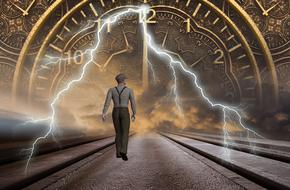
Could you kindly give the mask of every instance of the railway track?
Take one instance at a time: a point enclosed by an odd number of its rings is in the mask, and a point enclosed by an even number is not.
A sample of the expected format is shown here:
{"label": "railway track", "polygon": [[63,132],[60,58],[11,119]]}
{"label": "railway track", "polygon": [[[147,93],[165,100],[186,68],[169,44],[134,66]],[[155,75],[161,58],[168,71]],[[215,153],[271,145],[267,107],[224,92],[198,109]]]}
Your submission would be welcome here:
{"label": "railway track", "polygon": [[[227,148],[244,152],[251,154],[257,155],[275,160],[282,161],[280,162],[290,163],[290,143],[285,141],[281,141],[279,145],[278,143],[279,141],[275,141],[269,140],[267,143],[267,140],[255,139],[238,138],[233,137],[232,139],[226,139],[226,145],[225,145],[223,137],[217,136],[215,135],[195,134],[176,132],[169,131],[166,133],[174,134],[180,136],[185,137],[204,142],[220,146],[227,146]],[[276,142],[276,144],[272,144],[275,143]]]}
{"label": "railway track", "polygon": [[[43,144],[42,147],[43,148],[31,161],[28,169],[25,174],[25,167],[27,160],[19,159],[12,156],[11,159],[18,159],[18,161],[8,163],[0,165],[0,177],[1,181],[0,185],[0,189],[19,189],[46,177],[51,174],[60,170],[81,160],[106,148],[114,144],[114,136],[109,136],[105,137],[103,136],[101,137],[92,139],[92,138],[79,140],[81,141],[64,140],[61,142],[67,142],[60,147],[55,147],[47,148],[48,144]],[[6,159],[10,156],[8,155]]]}
{"label": "railway track", "polygon": [[[234,144],[228,144],[226,149],[220,139],[175,132],[158,132],[163,136],[207,158],[252,181],[268,189],[290,189],[290,175],[289,152],[283,151],[279,151],[268,148],[262,148],[260,144],[252,142],[247,142],[256,146],[254,150],[248,145],[244,141],[238,145],[239,141]],[[288,145],[282,143],[280,149],[286,150],[285,149]],[[264,142],[262,146],[266,145],[268,143]],[[277,145],[275,145],[276,149]]]}
{"label": "railway track", "polygon": [[[129,161],[124,163],[115,158],[114,147],[114,137],[106,137],[99,139],[38,155],[31,162],[27,174],[22,173],[24,170],[25,160],[19,160],[15,162],[0,165],[0,178],[1,180],[0,189],[17,189],[22,188],[29,189],[70,189],[70,187],[78,187],[78,185],[74,186],[62,187],[76,181],[71,179],[80,179],[85,180],[87,177],[82,178],[77,175],[89,175],[89,169],[93,167],[99,167],[92,172],[106,173],[106,176],[113,172],[110,167],[125,173],[131,170],[141,172],[141,165],[143,165],[145,171],[165,170],[169,172],[172,165],[163,165],[168,161],[173,159],[161,154],[171,154],[170,153],[177,150],[174,146],[178,146],[190,154],[195,154],[195,157],[204,162],[208,162],[202,167],[219,168],[225,168],[222,175],[245,189],[290,189],[290,166],[289,162],[281,159],[280,153],[283,152],[284,159],[288,158],[288,144],[282,143],[283,144],[263,141],[258,141],[246,142],[242,139],[236,139],[226,150],[222,143],[222,139],[216,136],[183,133],[159,131],[155,138],[148,138],[141,135],[137,135],[139,140],[130,140],[129,151],[133,145],[133,152],[129,153]],[[176,165],[180,165],[179,160],[187,160],[181,155],[174,155],[180,158],[174,161]],[[153,167],[161,167],[156,163],[156,159],[161,159],[159,163],[168,169],[150,168]],[[176,176],[178,172],[174,172],[174,180],[178,180],[181,176]],[[255,144],[255,151],[248,150],[252,144]],[[154,177],[158,172],[151,173],[146,173],[146,175]],[[97,179],[101,182],[106,179],[102,176]],[[132,184],[132,177],[128,177],[129,184]],[[164,143],[164,138],[172,143]],[[269,145],[275,145],[276,151]],[[122,178],[121,181],[126,182],[127,178]],[[169,152],[161,153],[167,148]],[[120,176],[124,175],[119,175],[112,174],[113,177]],[[151,146],[150,142],[151,140],[155,142]],[[188,165],[194,164],[189,160]],[[222,153],[229,153],[228,157]],[[77,171],[82,169],[83,173]],[[141,182],[136,182],[138,186]],[[216,171],[221,169],[213,169]],[[197,171],[193,171],[192,175]],[[280,144],[282,146],[277,148]],[[208,164],[210,162],[215,164]]]}
{"label": "railway track", "polygon": [[[105,135],[93,136],[89,137],[84,135],[82,136],[70,137],[66,137],[59,139],[56,141],[52,140],[54,139],[48,138],[47,140],[39,142],[36,150],[35,151],[34,156],[45,154],[77,146],[95,141],[104,139],[105,138],[111,137],[114,135],[107,134]],[[6,164],[20,160],[24,160],[28,158],[30,152],[29,148],[31,148],[32,141],[17,141],[19,142],[12,143],[0,144],[0,165]]]}

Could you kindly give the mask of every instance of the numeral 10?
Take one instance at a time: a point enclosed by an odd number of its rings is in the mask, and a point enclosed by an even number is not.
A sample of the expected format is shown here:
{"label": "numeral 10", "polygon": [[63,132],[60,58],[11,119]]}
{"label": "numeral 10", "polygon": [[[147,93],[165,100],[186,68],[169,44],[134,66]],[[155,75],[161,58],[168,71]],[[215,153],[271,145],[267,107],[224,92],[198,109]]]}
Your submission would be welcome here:
{"label": "numeral 10", "polygon": [[74,64],[78,65],[83,64],[84,60],[84,54],[81,50],[77,50],[74,52],[73,52],[70,50],[68,50],[68,51],[64,53],[67,57],[68,61],[68,65],[73,64]]}

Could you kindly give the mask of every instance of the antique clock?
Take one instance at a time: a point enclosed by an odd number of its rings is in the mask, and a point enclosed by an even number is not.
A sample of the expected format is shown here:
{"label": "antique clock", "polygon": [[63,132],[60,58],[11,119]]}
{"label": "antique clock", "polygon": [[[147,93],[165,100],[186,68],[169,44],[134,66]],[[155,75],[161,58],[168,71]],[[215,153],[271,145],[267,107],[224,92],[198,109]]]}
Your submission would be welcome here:
{"label": "antique clock", "polygon": [[[289,28],[290,10],[290,2],[287,0],[272,0],[274,1],[266,0],[249,0],[247,1],[241,0],[237,1],[242,7],[250,16],[254,21],[261,32],[274,56],[288,50],[290,46],[289,40],[290,40]],[[251,44],[254,46],[256,44]]]}
{"label": "antique clock", "polygon": [[[0,21],[1,29],[0,40],[5,46],[1,46],[4,55],[11,51],[16,60],[13,69],[13,82],[11,91],[13,99],[17,100],[20,96],[34,105],[43,105],[48,103],[54,95],[78,73],[88,58],[83,52],[88,49],[94,47],[96,40],[96,34],[103,19],[119,11],[144,5],[149,6],[148,19],[146,26],[158,45],[172,55],[183,60],[185,65],[199,76],[200,83],[204,86],[207,94],[217,100],[231,104],[260,110],[275,109],[278,105],[280,92],[288,91],[290,87],[279,88],[279,81],[283,85],[289,83],[289,32],[290,21],[288,0],[237,0],[211,1],[203,0],[92,0],[67,1],[63,0],[47,1],[3,1],[1,3],[1,14]],[[102,33],[102,43],[93,58],[94,63],[90,67],[90,76],[85,81],[112,78],[116,72],[123,72],[131,76],[133,85],[150,88],[153,76],[151,70],[153,68],[160,84],[166,84],[170,80],[170,74],[166,75],[164,64],[165,60],[161,60],[149,50],[143,35],[139,20],[139,15],[132,13],[127,13],[116,24],[107,26],[106,31]],[[192,91],[186,76],[180,82],[180,90],[190,98]],[[8,68],[3,64],[1,71]],[[62,57],[61,61],[53,58]],[[30,12],[34,7],[36,11]]]}
{"label": "antique clock", "polygon": [[[22,1],[14,0],[1,0],[0,11],[0,43],[1,49],[11,54],[19,54],[22,47],[26,38],[33,27],[42,14],[46,11],[53,2],[49,0],[20,0]],[[39,36],[34,41],[30,48],[30,52],[35,52],[40,45],[44,36]],[[53,19],[57,19],[61,18],[63,11],[63,7],[61,7],[53,13]],[[41,30],[46,33],[52,26],[52,22],[47,21],[45,26]]]}
{"label": "antique clock", "polygon": [[[280,104],[285,103],[285,97],[289,95],[289,87],[284,81],[289,81],[290,75],[288,67],[290,63],[289,55],[290,51],[290,34],[289,36],[290,29],[289,25],[290,15],[290,2],[287,0],[239,0],[235,2],[241,6],[244,11],[249,15],[249,19],[252,19],[256,26],[254,27],[259,31],[258,38],[264,38],[271,53],[267,52],[272,56],[273,64],[275,65],[275,69],[277,73],[278,88],[279,92]],[[246,24],[239,17],[235,16],[235,10],[229,6],[224,1],[223,8],[226,13],[235,21],[241,30],[247,38],[255,54],[259,55],[264,48],[259,48],[255,39],[254,35],[250,35],[245,26]],[[261,75],[266,84],[268,79],[264,79],[270,77],[263,67],[261,69]],[[261,64],[259,65],[263,65],[263,61],[260,56]]]}
{"label": "antique clock", "polygon": [[[29,33],[33,32],[32,29],[35,25],[37,21],[46,10],[51,6],[53,2],[49,0],[1,0],[0,3],[0,73],[1,71],[0,80],[0,86],[1,92],[3,102],[7,102],[11,98],[12,84],[13,78],[18,57],[26,39]],[[37,36],[30,46],[29,50],[27,55],[29,56],[37,52],[41,44],[44,37],[45,36],[41,35]],[[65,11],[65,3],[55,10],[53,17],[51,18],[55,19],[60,19]],[[48,20],[45,26],[40,29],[41,32],[45,33],[49,31],[52,26],[52,22]],[[23,68],[22,73],[26,84],[28,82],[29,74],[29,68]]]}

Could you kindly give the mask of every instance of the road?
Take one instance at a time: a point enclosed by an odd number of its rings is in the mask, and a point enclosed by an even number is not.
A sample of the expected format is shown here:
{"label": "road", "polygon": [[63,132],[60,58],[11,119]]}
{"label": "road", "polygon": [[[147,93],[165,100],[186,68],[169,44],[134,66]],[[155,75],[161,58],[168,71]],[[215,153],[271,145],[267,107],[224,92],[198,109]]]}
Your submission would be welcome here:
{"label": "road", "polygon": [[[115,157],[115,149],[111,149],[103,155],[94,160],[90,165],[90,167],[83,172],[80,172],[75,180],[69,182],[58,188],[63,189],[150,189],[224,189],[222,190],[231,189],[244,189],[244,187],[235,182],[229,175],[225,175],[210,164],[208,164],[198,157],[195,157],[171,141],[157,134],[148,134],[144,135],[139,134],[131,137],[129,144],[129,151],[128,153],[129,161],[125,162]],[[256,186],[252,188],[257,190]]]}

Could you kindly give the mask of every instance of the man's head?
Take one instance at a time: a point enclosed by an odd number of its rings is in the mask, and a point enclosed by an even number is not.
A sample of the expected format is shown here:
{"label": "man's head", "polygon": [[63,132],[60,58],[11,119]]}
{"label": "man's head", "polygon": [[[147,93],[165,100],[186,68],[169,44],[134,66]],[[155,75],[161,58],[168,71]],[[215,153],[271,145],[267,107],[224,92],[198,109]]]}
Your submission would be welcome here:
{"label": "man's head", "polygon": [[122,73],[118,74],[115,78],[115,80],[116,80],[118,84],[123,83],[125,83],[125,79],[127,79],[127,77]]}

